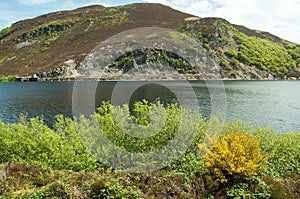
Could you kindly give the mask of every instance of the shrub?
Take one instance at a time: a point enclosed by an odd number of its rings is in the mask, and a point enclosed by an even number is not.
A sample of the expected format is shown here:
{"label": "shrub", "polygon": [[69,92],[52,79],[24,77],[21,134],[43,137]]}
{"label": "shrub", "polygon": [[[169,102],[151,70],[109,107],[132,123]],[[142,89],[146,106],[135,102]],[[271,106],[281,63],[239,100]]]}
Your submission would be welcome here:
{"label": "shrub", "polygon": [[270,198],[270,187],[261,179],[257,177],[252,177],[245,180],[247,181],[244,182],[240,182],[236,183],[227,190],[226,191],[226,195],[230,198],[235,198],[254,199],[258,198],[262,199],[266,199]]}
{"label": "shrub", "polygon": [[229,74],[230,77],[235,78],[236,78],[238,74],[239,74],[237,70],[231,70]]}
{"label": "shrub", "polygon": [[7,76],[3,75],[0,74],[0,82],[12,82],[16,80],[16,77],[12,75]]}
{"label": "shrub", "polygon": [[10,35],[13,31],[14,27],[12,25],[11,27],[7,27],[1,30],[0,33],[0,40]]}
{"label": "shrub", "polygon": [[235,134],[231,132],[230,134],[226,134],[222,137],[212,136],[208,136],[208,142],[214,145],[210,151],[207,144],[200,144],[199,148],[206,153],[201,161],[205,163],[204,169],[205,169],[215,177],[217,181],[222,183],[231,182],[244,179],[245,177],[249,177],[257,175],[257,172],[261,163],[267,161],[263,154],[259,146],[259,139],[253,136],[239,133]]}
{"label": "shrub", "polygon": [[58,116],[54,131],[45,125],[42,119],[38,118],[31,118],[28,122],[23,118],[21,118],[19,123],[15,124],[6,124],[0,121],[0,162],[7,162],[11,157],[17,161],[26,162],[34,165],[48,168],[80,170],[91,169],[95,168],[96,164],[95,158],[84,148],[78,135],[76,134],[74,121],[69,118],[63,118],[62,116]]}
{"label": "shrub", "polygon": [[96,182],[91,186],[91,191],[90,198],[112,198],[116,199],[131,198],[138,198],[140,197],[142,193],[141,192],[137,187],[132,184],[131,185],[126,187],[120,184],[118,180],[119,179],[112,178],[111,179],[103,180]]}
{"label": "shrub", "polygon": [[230,64],[234,66],[238,66],[239,62],[236,58],[232,58]]}
{"label": "shrub", "polygon": [[221,59],[220,65],[224,67],[228,66],[229,64],[225,59]]}
{"label": "shrub", "polygon": [[300,173],[300,133],[294,133],[276,134],[270,131],[259,130],[257,133],[257,137],[260,137],[261,142],[260,144],[263,151],[269,153],[269,156],[267,164],[268,166],[267,174],[276,177],[282,176],[283,174],[290,173]]}
{"label": "shrub", "polygon": [[251,62],[251,61],[248,57],[248,56],[240,52],[238,54],[238,59],[241,63],[242,62],[246,64],[250,64]]}
{"label": "shrub", "polygon": [[259,68],[264,69],[269,69],[273,72],[277,74],[283,74],[296,67],[296,62],[292,59],[297,57],[297,51],[292,49],[288,50],[281,44],[270,41],[265,39],[261,39],[256,37],[249,37],[242,33],[235,33],[234,37],[238,44],[239,53],[237,57],[239,61],[246,64],[253,65]]}
{"label": "shrub", "polygon": [[10,75],[7,77],[7,81],[10,82],[14,82],[16,79],[16,77],[12,75]]}
{"label": "shrub", "polygon": [[[84,144],[105,164],[114,165],[121,169],[128,167],[134,167],[144,169],[150,167],[154,168],[163,166],[167,166],[170,162],[174,162],[180,155],[184,155],[193,141],[193,135],[197,135],[197,124],[200,121],[194,118],[199,118],[199,114],[192,111],[188,111],[183,108],[178,108],[178,104],[164,105],[158,101],[152,103],[145,101],[135,103],[131,112],[128,105],[114,106],[104,101],[98,109],[98,113],[93,114],[90,118],[79,117],[77,121],[78,131]],[[153,158],[151,154],[156,154],[159,150],[160,155]],[[116,146],[123,151],[116,151]],[[117,156],[112,158],[112,153]]]}
{"label": "shrub", "polygon": [[237,58],[237,56],[238,56],[236,51],[234,51],[236,50],[232,48],[230,49],[225,51],[224,54],[230,58]]}

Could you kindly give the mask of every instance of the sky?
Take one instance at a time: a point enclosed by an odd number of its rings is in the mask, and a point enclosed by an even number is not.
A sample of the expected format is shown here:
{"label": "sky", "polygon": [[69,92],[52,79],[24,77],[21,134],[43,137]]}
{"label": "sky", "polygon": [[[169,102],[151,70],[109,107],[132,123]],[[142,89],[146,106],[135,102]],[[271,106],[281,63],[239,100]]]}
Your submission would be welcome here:
{"label": "sky", "polygon": [[121,0],[117,1],[99,0],[64,0],[66,1],[58,0],[2,0],[0,3],[0,29],[10,26],[12,23],[56,11],[65,10],[69,10],[88,5],[99,4],[106,6],[112,6],[143,2],[160,3],[181,11],[201,17],[220,17],[225,19],[232,23],[245,26],[252,29],[266,31],[285,39],[300,44],[300,0],[138,0]]}

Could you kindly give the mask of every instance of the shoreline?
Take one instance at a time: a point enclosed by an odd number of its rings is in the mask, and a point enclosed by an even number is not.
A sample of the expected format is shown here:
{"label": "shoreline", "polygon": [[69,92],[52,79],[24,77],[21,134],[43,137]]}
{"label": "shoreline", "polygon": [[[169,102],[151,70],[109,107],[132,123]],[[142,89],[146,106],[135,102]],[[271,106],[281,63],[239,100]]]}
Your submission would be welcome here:
{"label": "shoreline", "polygon": [[278,79],[274,80],[260,79],[251,79],[253,80],[245,79],[205,79],[201,79],[197,80],[193,79],[179,80],[175,80],[169,79],[171,80],[159,79],[152,79],[132,80],[104,80],[88,79],[84,80],[80,79],[67,79],[69,80],[62,79],[58,79],[52,80],[54,79],[50,80],[46,80],[30,81],[0,81],[0,83],[32,83],[37,82],[35,83],[48,82],[95,82],[185,82],[183,81],[194,82],[200,81],[207,82],[218,81],[218,82],[222,81],[231,82],[271,82],[296,81],[294,82],[300,81],[300,79],[295,79],[297,80],[291,79]]}
{"label": "shoreline", "polygon": [[147,82],[162,82],[166,81],[167,82],[186,81],[249,81],[247,82],[254,81],[300,81],[300,79],[251,79],[231,79],[227,78],[221,79],[188,79],[190,78],[182,79],[113,79],[93,78],[84,78],[86,79],[80,78],[57,78],[45,79],[39,78],[32,80],[26,78],[25,80],[21,80],[11,81],[9,82],[96,82],[114,82],[118,81],[129,82],[138,82],[142,81]]}
{"label": "shoreline", "polygon": [[159,81],[188,81],[295,81],[300,80],[300,77],[288,77],[260,78],[243,78],[245,79],[239,78],[229,78],[227,77],[223,78],[219,78],[215,76],[207,76],[207,78],[199,77],[201,76],[189,75],[167,76],[136,76],[132,75],[130,76],[122,76],[90,77],[71,76],[53,77],[40,77],[36,75],[31,76],[22,76],[24,77],[16,76],[10,79],[7,78],[0,80],[0,82],[71,82],[75,81],[82,82],[91,82],[95,81],[100,82],[105,81],[109,82],[118,81],[130,82],[131,81],[154,81],[152,82]]}

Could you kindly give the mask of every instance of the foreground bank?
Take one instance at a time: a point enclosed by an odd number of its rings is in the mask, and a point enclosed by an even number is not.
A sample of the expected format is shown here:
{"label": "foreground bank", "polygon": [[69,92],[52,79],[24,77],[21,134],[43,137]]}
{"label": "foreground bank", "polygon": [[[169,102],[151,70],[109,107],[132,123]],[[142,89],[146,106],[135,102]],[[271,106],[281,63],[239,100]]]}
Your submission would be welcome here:
{"label": "foreground bank", "polygon": [[[197,112],[189,118],[194,121],[184,120],[188,124],[196,123],[195,133],[191,142],[181,157],[167,166],[152,172],[145,172],[152,169],[155,162],[149,164],[139,165],[142,173],[137,174],[120,171],[118,167],[110,168],[97,159],[93,155],[111,155],[110,148],[103,146],[99,152],[99,135],[105,135],[109,141],[120,148],[136,153],[149,153],[160,149],[174,140],[179,129],[183,129],[183,138],[190,134],[191,127],[181,123],[186,110],[178,109],[176,105],[163,105],[159,102],[150,104],[145,101],[136,103],[132,110],[131,115],[127,106],[121,107],[115,107],[107,103],[103,103],[95,114],[89,118],[80,117],[75,120],[61,116],[57,116],[57,121],[51,129],[38,118],[27,120],[22,116],[18,124],[7,124],[0,121],[0,158],[2,162],[0,185],[1,198],[169,198],[299,198],[300,161],[300,133],[276,134],[270,130],[262,129],[254,129],[238,121],[222,124],[217,117],[206,122]],[[126,134],[124,129],[120,127],[124,118],[130,117],[147,132],[152,111],[162,107],[165,113],[164,124],[154,135],[147,138],[140,138]],[[95,129],[102,133],[95,137],[86,135],[94,135]],[[92,155],[89,149],[93,149]],[[171,154],[173,152],[163,151]]]}

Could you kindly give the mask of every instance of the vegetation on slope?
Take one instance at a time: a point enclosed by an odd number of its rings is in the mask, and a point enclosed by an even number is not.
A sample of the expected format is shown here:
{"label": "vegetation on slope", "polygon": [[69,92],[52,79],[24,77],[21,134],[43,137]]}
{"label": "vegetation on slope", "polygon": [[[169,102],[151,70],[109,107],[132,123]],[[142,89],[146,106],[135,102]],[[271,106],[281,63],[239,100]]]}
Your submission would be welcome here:
{"label": "vegetation on slope", "polygon": [[13,29],[13,24],[11,27],[7,27],[1,30],[0,33],[0,40],[10,35],[12,32],[14,28]]}
{"label": "vegetation on slope", "polygon": [[300,67],[300,45],[298,44],[294,44],[296,45],[290,45],[286,46],[287,49],[289,54],[290,54],[292,58],[296,61],[297,67]]}
{"label": "vegetation on slope", "polygon": [[[165,106],[166,116],[166,125],[153,136],[146,138],[138,138],[124,133],[113,118],[123,118],[125,113],[137,123],[146,128],[149,123],[150,107],[163,105],[158,101],[151,104],[145,101],[137,103],[131,115],[127,106],[117,107],[104,102],[91,118],[83,118],[75,120],[58,116],[53,130],[46,126],[40,118],[34,118],[27,121],[22,118],[18,124],[7,124],[0,121],[0,159],[3,164],[12,159],[12,162],[5,165],[0,180],[0,198],[222,198],[299,198],[300,160],[300,133],[276,134],[270,130],[260,129],[254,129],[238,121],[221,124],[216,117],[208,121],[203,120],[200,115],[196,115],[190,119],[199,124],[193,142],[188,146],[188,150],[177,160],[168,166],[154,172],[137,174],[125,173],[109,168],[96,160],[84,146],[76,129],[79,126],[84,126],[87,131],[92,130],[96,127],[102,130],[109,140],[118,146],[132,152],[143,151],[147,152],[156,150],[168,144],[168,140],[173,138],[184,110],[177,108],[176,104]],[[184,133],[190,134],[189,128],[184,128]],[[220,127],[218,134],[211,134],[217,131],[216,127]],[[94,150],[104,146],[94,145]],[[105,147],[100,149],[106,151],[111,149]],[[93,137],[92,142],[99,137]]]}
{"label": "vegetation on slope", "polygon": [[[221,65],[221,73],[224,78],[238,77],[244,79],[248,77],[252,79],[268,78],[269,74],[281,78],[297,67],[299,68],[300,60],[299,45],[286,42],[275,36],[268,33],[258,31],[250,30],[244,27],[233,25],[223,19],[215,18],[203,18],[191,20],[186,20],[192,16],[158,4],[132,4],[130,5],[106,8],[102,6],[93,6],[81,8],[72,11],[52,13],[32,19],[15,23],[11,27],[3,29],[0,34],[1,43],[0,48],[0,58],[6,57],[9,58],[0,63],[0,73],[6,75],[12,74],[22,76],[32,75],[41,72],[46,72],[65,65],[66,61],[72,60],[78,65],[84,58],[91,51],[101,42],[112,36],[124,31],[136,28],[147,27],[159,27],[172,29],[181,32],[183,32],[198,40],[216,60]],[[236,55],[232,54],[228,57],[226,52],[231,49],[236,52]],[[180,60],[171,60],[180,63]],[[196,72],[191,70],[191,73]]]}
{"label": "vegetation on slope", "polygon": [[242,33],[238,33],[234,35],[238,45],[238,51],[237,56],[232,57],[237,59],[244,64],[253,65],[263,70],[268,69],[277,74],[285,74],[289,71],[296,68],[296,64],[289,52],[282,44],[272,42],[268,40],[254,37],[249,37]]}
{"label": "vegetation on slope", "polygon": [[220,60],[220,65],[224,70],[229,69],[229,73],[231,73],[235,70],[242,70],[240,63],[250,67],[255,66],[257,70],[266,71],[270,71],[275,76],[286,74],[298,66],[300,53],[298,45],[288,45],[284,43],[271,40],[259,35],[257,32],[253,35],[249,34],[249,30],[244,33],[240,31],[230,23],[222,19],[214,18],[203,18],[186,26],[186,31],[188,35],[190,31],[193,36],[197,38],[207,50],[218,56]]}

